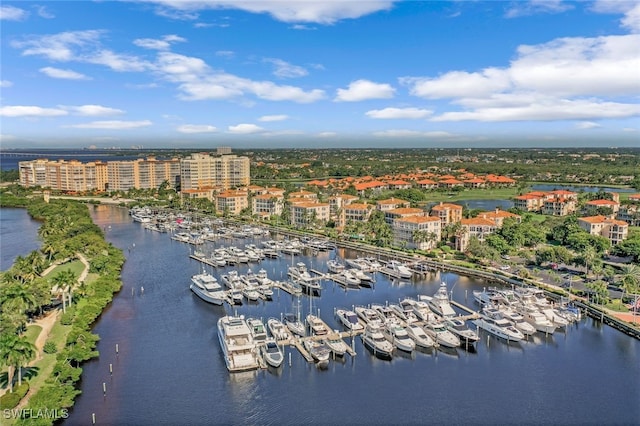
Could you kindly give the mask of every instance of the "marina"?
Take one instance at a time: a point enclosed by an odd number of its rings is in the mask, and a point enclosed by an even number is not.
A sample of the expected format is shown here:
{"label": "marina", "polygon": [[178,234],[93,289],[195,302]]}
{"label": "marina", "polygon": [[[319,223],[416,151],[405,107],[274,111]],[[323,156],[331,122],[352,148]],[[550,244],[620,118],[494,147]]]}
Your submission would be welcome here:
{"label": "marina", "polygon": [[[288,281],[287,270],[292,264],[289,254],[276,259],[265,258],[259,263],[216,268],[206,265],[207,271],[217,277],[236,269],[240,275],[264,269],[272,283],[273,299],[218,306],[205,302],[188,290],[190,277],[202,271],[203,263],[190,258],[194,246],[169,239],[167,234],[146,231],[119,209],[96,207],[94,214],[99,225],[112,225],[106,237],[125,249],[135,244],[122,271],[125,287],[95,327],[100,336],[101,358],[84,366],[83,392],[64,424],[85,424],[93,412],[104,423],[185,423],[185,412],[191,423],[228,424],[241,417],[251,423],[278,422],[305,422],[317,415],[318,394],[340,418],[349,423],[375,422],[396,423],[399,414],[409,423],[473,422],[478,418],[494,423],[518,423],[529,403],[515,395],[522,395],[521,381],[541,387],[545,393],[535,405],[540,422],[571,423],[607,422],[600,409],[591,409],[582,396],[568,390],[577,386],[625,386],[632,393],[603,400],[608,412],[620,413],[616,419],[629,422],[638,413],[628,412],[638,394],[634,374],[639,347],[637,341],[586,316],[553,334],[536,333],[518,344],[506,344],[480,328],[480,339],[472,350],[436,348],[422,337],[422,346],[409,353],[393,349],[389,360],[375,355],[363,341],[361,331],[350,331],[338,317],[338,309],[352,312],[355,306],[400,306],[405,299],[419,301],[419,295],[434,295],[442,282],[447,282],[452,306],[460,317],[472,319],[481,308],[471,293],[486,288],[488,282],[438,270],[406,279],[394,279],[378,272],[374,286],[353,291],[329,279],[321,279],[322,296],[293,295],[279,287]],[[320,367],[305,346],[304,341],[319,338],[307,335],[277,340],[285,355],[282,364],[275,369],[258,356],[259,367],[250,371],[228,373],[215,324],[225,315],[281,320],[285,314],[298,312],[303,321],[311,311],[323,320],[332,335],[335,330],[354,355],[331,356],[327,364]],[[426,379],[436,391],[425,390],[407,398],[413,409],[372,407],[366,414],[352,411],[353,404],[364,403],[361,389],[378,387],[384,382],[387,392],[400,392],[408,386],[421,390]],[[165,387],[181,393],[189,389],[223,405],[215,414],[181,397],[179,413],[165,410],[166,400],[152,390]],[[331,251],[295,255],[295,262],[302,261],[312,270],[326,272],[326,261],[332,258],[349,259],[358,257],[360,253],[345,248]],[[110,393],[104,398],[100,387],[110,362],[115,366]],[[473,410],[454,410],[450,404],[465,398],[474,399]],[[300,401],[295,412],[283,412],[282,398]],[[205,254],[217,244],[230,245],[233,239],[202,244]],[[563,382],[548,386],[547,375],[562,376]],[[497,416],[493,401],[497,399],[508,401]],[[611,361],[606,374],[597,367],[606,359]],[[542,409],[550,404],[562,404],[563,411]],[[523,367],[523,363],[539,365],[537,372]],[[175,363],[188,352],[191,362]],[[144,295],[130,290],[145,285]],[[154,262],[149,261],[147,250],[154,251]],[[120,346],[119,357],[112,350],[117,342]],[[252,239],[256,246],[264,236]],[[129,403],[135,394],[137,403]]]}

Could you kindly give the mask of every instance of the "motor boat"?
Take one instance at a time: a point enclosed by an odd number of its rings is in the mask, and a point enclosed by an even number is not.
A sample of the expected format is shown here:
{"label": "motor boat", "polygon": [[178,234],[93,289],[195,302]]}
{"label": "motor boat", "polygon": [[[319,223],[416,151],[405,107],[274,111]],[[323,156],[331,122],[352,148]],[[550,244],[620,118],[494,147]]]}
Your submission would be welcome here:
{"label": "motor boat", "polygon": [[473,290],[474,300],[482,306],[487,305],[499,306],[500,305],[510,305],[509,301],[506,298],[498,289],[491,287],[486,288],[481,291],[477,290]]}
{"label": "motor boat", "polygon": [[556,326],[541,312],[540,312],[536,306],[531,304],[524,303],[516,307],[517,312],[521,314],[525,320],[527,322],[536,328],[537,331],[547,334],[551,334],[555,332]]}
{"label": "motor boat", "polygon": [[265,343],[268,337],[266,328],[262,320],[255,318],[247,318],[246,321],[247,325],[249,328],[254,341],[257,344],[261,344]]}
{"label": "motor boat", "polygon": [[436,314],[444,318],[454,317],[457,315],[450,303],[446,283],[442,282],[439,288],[433,296],[427,298],[427,303],[430,309]]}
{"label": "motor boat", "polygon": [[416,324],[409,324],[406,328],[407,333],[412,340],[414,341],[417,348],[429,349],[435,346],[436,342],[425,332],[423,328]]}
{"label": "motor boat", "polygon": [[331,349],[323,342],[317,341],[312,339],[308,339],[304,341],[304,346],[315,362],[320,363],[328,363],[331,353]]}
{"label": "motor boat", "polygon": [[395,260],[391,260],[384,265],[379,271],[394,278],[403,278],[408,279],[413,276],[413,272],[403,263],[399,261]]}
{"label": "motor boat", "polygon": [[346,286],[352,288],[359,288],[361,281],[356,275],[354,271],[350,269],[345,269],[341,272],[340,276],[340,280],[343,281]]}
{"label": "motor boat", "polygon": [[437,342],[439,346],[450,348],[456,348],[460,346],[461,342],[457,335],[453,334],[446,326],[443,322],[433,320],[427,322],[424,327],[425,332],[433,339]]}
{"label": "motor boat", "polygon": [[336,315],[341,323],[350,331],[360,331],[364,329],[364,326],[359,322],[357,314],[353,311],[344,309],[336,309]]}
{"label": "motor boat", "polygon": [[482,311],[480,318],[474,320],[474,324],[479,327],[498,337],[508,341],[509,342],[519,342],[525,338],[524,334],[511,324],[511,322],[502,316],[500,312],[496,309],[491,307],[485,307]]}
{"label": "motor boat", "polygon": [[257,346],[253,339],[251,331],[243,316],[222,316],[217,323],[219,341],[222,349],[226,366],[229,371],[232,372],[258,369],[260,365]]}
{"label": "motor boat", "polygon": [[225,292],[217,281],[215,277],[203,271],[201,274],[192,275],[190,288],[196,295],[206,302],[218,305],[222,305],[227,297]]}
{"label": "motor boat", "polygon": [[512,324],[526,336],[535,334],[536,328],[531,324],[526,321],[522,315],[515,310],[509,307],[498,307],[499,310],[503,317],[510,321]]}
{"label": "motor boat", "polygon": [[347,351],[349,349],[348,346],[340,336],[336,333],[328,336],[324,339],[324,343],[329,347],[335,356],[342,357]]}
{"label": "motor boat", "polygon": [[266,363],[272,367],[277,368],[281,366],[284,360],[284,351],[282,347],[280,347],[274,339],[268,339],[264,344],[260,346],[263,357]]}
{"label": "motor boat", "polygon": [[468,347],[475,345],[479,340],[478,334],[467,326],[466,322],[459,318],[453,317],[448,317],[444,319],[444,322],[447,327],[449,331],[458,337],[461,343]]}
{"label": "motor boat", "polygon": [[273,338],[277,341],[290,339],[291,336],[287,328],[283,322],[276,318],[271,317],[267,321],[267,326]]}
{"label": "motor boat", "polygon": [[312,314],[308,314],[306,318],[307,323],[309,326],[312,335],[325,335],[329,332],[324,322],[317,316]]}
{"label": "motor boat", "polygon": [[367,325],[371,324],[376,325],[382,325],[382,322],[379,317],[378,313],[374,310],[370,308],[362,306],[355,306],[354,310],[358,317],[364,321]]}
{"label": "motor boat", "polygon": [[387,340],[393,344],[393,346],[400,350],[407,352],[411,352],[415,349],[416,345],[414,341],[410,337],[404,327],[402,327],[399,323],[391,321],[387,321],[382,329],[382,333]]}
{"label": "motor boat", "polygon": [[364,332],[362,335],[363,344],[376,356],[383,358],[390,359],[393,357],[393,345],[384,336],[382,332],[382,327],[374,324],[367,324]]}
{"label": "motor boat", "polygon": [[332,259],[327,261],[327,268],[329,272],[336,273],[340,273],[345,269],[345,265],[338,261],[339,260]]}
{"label": "motor boat", "polygon": [[433,314],[426,301],[421,300],[413,300],[413,311],[415,315],[419,320],[424,321],[429,321],[435,318]]}

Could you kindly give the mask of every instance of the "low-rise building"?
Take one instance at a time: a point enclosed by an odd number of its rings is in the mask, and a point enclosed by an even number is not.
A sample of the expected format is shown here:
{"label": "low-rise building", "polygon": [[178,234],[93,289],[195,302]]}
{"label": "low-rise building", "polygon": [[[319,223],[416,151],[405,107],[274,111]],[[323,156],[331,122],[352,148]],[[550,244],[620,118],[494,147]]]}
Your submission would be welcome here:
{"label": "low-rise building", "polygon": [[613,245],[617,244],[627,238],[629,224],[624,221],[609,218],[605,216],[598,215],[578,218],[578,225],[583,229],[593,235],[600,235],[606,237]]}
{"label": "low-rise building", "polygon": [[408,208],[399,208],[385,211],[385,222],[392,225],[395,220],[415,216],[425,216],[425,211],[419,208]]}
{"label": "low-rise building", "polygon": [[542,211],[543,214],[555,216],[566,216],[575,212],[577,203],[575,199],[569,198],[560,197],[556,197],[544,201]]}
{"label": "low-rise building", "polygon": [[484,241],[486,236],[495,232],[499,228],[493,220],[479,217],[464,219],[460,221],[462,229],[455,237],[455,248],[460,251],[465,251],[467,248],[471,237],[476,237],[480,242]]}
{"label": "low-rise building", "polygon": [[229,190],[218,193],[215,198],[216,210],[225,214],[232,214],[236,215],[248,207],[248,194],[244,191],[237,191]]}
{"label": "low-rise building", "polygon": [[614,217],[618,212],[620,205],[618,202],[612,200],[604,199],[600,199],[596,200],[592,200],[585,203],[584,208],[583,215],[598,215],[603,209],[607,209],[611,210],[611,217]]}
{"label": "low-rise building", "polygon": [[306,202],[299,202],[290,205],[291,217],[291,225],[298,227],[306,227],[315,224],[323,225],[330,219],[330,205],[327,203],[321,203],[308,201]]}
{"label": "low-rise building", "polygon": [[463,210],[462,206],[456,204],[440,202],[440,203],[432,207],[431,212],[431,216],[440,217],[443,229],[447,224],[460,222],[462,218],[462,214]]}
{"label": "low-rise building", "polygon": [[411,249],[427,250],[435,248],[437,244],[441,239],[441,222],[439,218],[428,216],[412,216],[395,219],[392,226],[393,233],[394,245],[401,246]]}
{"label": "low-rise building", "polygon": [[262,218],[267,219],[272,216],[278,216],[282,214],[284,203],[284,197],[270,194],[260,194],[252,197],[252,214],[260,216]]}

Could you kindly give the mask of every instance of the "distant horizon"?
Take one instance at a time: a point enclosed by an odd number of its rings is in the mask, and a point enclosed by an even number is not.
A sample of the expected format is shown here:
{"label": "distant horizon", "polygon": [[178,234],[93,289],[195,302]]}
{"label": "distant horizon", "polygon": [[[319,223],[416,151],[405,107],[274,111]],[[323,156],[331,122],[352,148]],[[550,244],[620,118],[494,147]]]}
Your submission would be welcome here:
{"label": "distant horizon", "polygon": [[3,147],[66,148],[129,146],[193,148],[227,145],[237,149],[339,147],[382,148],[389,146],[408,148],[636,146],[640,138],[640,19],[640,3],[631,1],[589,0],[450,1],[350,0],[280,2],[276,0],[253,2],[221,0],[186,1],[152,0],[93,2],[6,0],[0,6],[1,79],[0,142]]}

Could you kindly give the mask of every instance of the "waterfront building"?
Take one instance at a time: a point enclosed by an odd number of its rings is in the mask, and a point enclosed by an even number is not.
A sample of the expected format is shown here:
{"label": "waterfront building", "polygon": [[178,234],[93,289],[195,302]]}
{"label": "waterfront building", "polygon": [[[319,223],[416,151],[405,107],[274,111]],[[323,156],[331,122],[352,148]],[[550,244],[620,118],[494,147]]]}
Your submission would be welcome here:
{"label": "waterfront building", "polygon": [[640,205],[636,204],[628,204],[626,205],[621,205],[617,213],[616,219],[624,221],[631,226],[640,226]]}
{"label": "waterfront building", "polygon": [[298,199],[303,199],[307,201],[313,200],[317,200],[318,197],[316,193],[308,191],[298,191],[296,192],[292,192],[288,194],[288,198],[289,200]]}
{"label": "waterfront building", "polygon": [[37,186],[44,187],[48,186],[46,178],[47,178],[46,167],[48,160],[46,159],[35,159],[37,160],[19,162],[19,181],[21,186],[28,187],[32,187]]}
{"label": "waterfront building", "polygon": [[50,161],[46,159],[36,159],[38,160],[19,162],[19,180],[21,185],[27,187],[39,186],[61,191],[70,192],[104,191],[107,185],[107,164],[99,161],[85,163],[75,160],[65,161],[67,160]]}
{"label": "waterfront building", "polygon": [[495,232],[499,228],[494,221],[486,218],[476,217],[475,218],[463,219],[460,222],[462,229],[455,237],[455,249],[461,251],[465,251],[467,248],[471,237],[476,237],[480,242],[484,241],[486,236]]}
{"label": "waterfront building", "polygon": [[409,208],[403,207],[405,208],[399,208],[385,211],[385,222],[392,226],[395,220],[415,216],[425,216],[425,210],[418,208]]}
{"label": "waterfront building", "polygon": [[440,202],[439,204],[432,207],[431,212],[431,216],[439,217],[441,221],[443,229],[448,224],[460,222],[462,218],[462,213],[463,209],[462,206],[456,204]]}
{"label": "waterfront building", "polygon": [[609,218],[605,216],[598,215],[599,216],[582,217],[578,218],[578,225],[583,229],[593,235],[600,235],[606,237],[613,245],[617,244],[627,238],[629,224],[624,221]]}
{"label": "waterfront building", "polygon": [[611,217],[614,217],[618,212],[620,207],[620,203],[612,200],[604,199],[600,199],[596,200],[592,200],[585,203],[583,210],[583,215],[598,215],[602,209],[611,209]]}
{"label": "waterfront building", "polygon": [[437,244],[441,239],[441,222],[439,218],[430,216],[412,216],[395,219],[392,226],[393,234],[393,240],[395,245],[405,247],[409,249],[427,250],[435,248]]}
{"label": "waterfront building", "polygon": [[322,203],[306,200],[308,201],[297,202],[290,205],[291,221],[291,225],[298,227],[306,227],[313,224],[324,224],[330,219],[330,205],[327,203]]}
{"label": "waterfront building", "polygon": [[514,197],[514,207],[520,211],[529,212],[539,212],[542,208],[545,200],[545,196],[536,195],[532,193],[529,193]]}
{"label": "waterfront building", "polygon": [[205,188],[213,188],[218,191],[222,191],[230,189],[249,185],[250,177],[250,163],[248,157],[241,157],[234,155],[211,156],[209,153],[195,153],[187,157],[180,160],[181,191]]}
{"label": "waterfront building", "polygon": [[244,209],[248,208],[248,194],[243,191],[237,191],[229,190],[218,193],[215,197],[216,211],[226,213],[237,215]]}
{"label": "waterfront building", "polygon": [[340,222],[345,223],[348,221],[353,221],[366,222],[369,218],[373,209],[373,206],[369,204],[359,203],[352,203],[343,207],[343,215],[344,219]]}
{"label": "waterfront building", "polygon": [[510,218],[514,219],[517,223],[521,223],[521,216],[513,213],[496,208],[495,211],[483,212],[479,213],[477,217],[493,221],[495,223],[496,227],[501,228],[505,219]]}
{"label": "waterfront building", "polygon": [[252,197],[252,214],[267,219],[272,216],[276,215],[278,216],[282,214],[284,203],[284,198],[281,194],[280,196],[271,194],[260,194]]}

